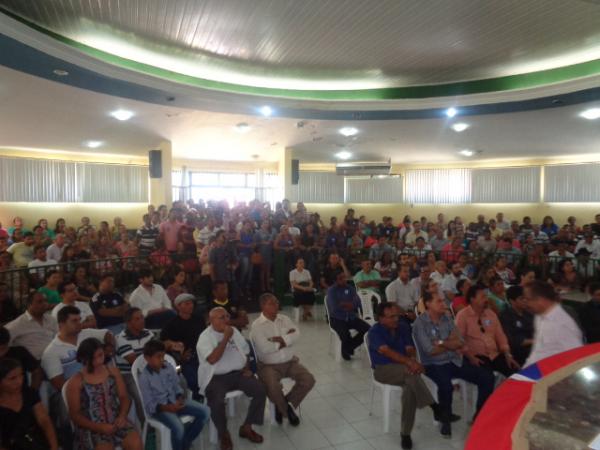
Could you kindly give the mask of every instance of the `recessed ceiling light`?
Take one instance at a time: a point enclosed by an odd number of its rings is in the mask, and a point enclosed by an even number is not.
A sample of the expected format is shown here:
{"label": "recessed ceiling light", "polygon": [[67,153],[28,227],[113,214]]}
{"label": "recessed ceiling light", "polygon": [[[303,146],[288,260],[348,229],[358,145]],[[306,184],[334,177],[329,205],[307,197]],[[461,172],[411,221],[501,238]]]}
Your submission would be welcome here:
{"label": "recessed ceiling light", "polygon": [[473,151],[468,149],[464,149],[464,150],[459,151],[460,154],[464,156],[469,157],[473,156],[476,153]]}
{"label": "recessed ceiling light", "polygon": [[129,120],[132,116],[133,117],[134,113],[130,111],[121,109],[120,109],[113,111],[109,114],[113,117],[118,120],[123,121]]}
{"label": "recessed ceiling light", "polygon": [[352,156],[352,154],[350,152],[346,151],[341,151],[335,154],[335,156],[336,158],[344,160],[350,159]]}
{"label": "recessed ceiling light", "polygon": [[579,114],[580,116],[581,117],[590,120],[594,120],[600,118],[600,108],[591,108],[586,110],[585,110]]}
{"label": "recessed ceiling light", "polygon": [[260,108],[260,112],[263,116],[268,117],[269,117],[273,114],[273,110],[270,106],[266,105]]}
{"label": "recessed ceiling light", "polygon": [[456,132],[461,132],[469,128],[469,124],[465,123],[456,123],[451,126],[451,128]]}
{"label": "recessed ceiling light", "polygon": [[61,69],[54,69],[53,72],[55,75],[60,76],[65,76],[69,75],[69,72],[65,70]]}
{"label": "recessed ceiling light", "polygon": [[453,107],[451,107],[447,109],[446,112],[447,117],[452,118],[458,113],[457,109]]}
{"label": "recessed ceiling light", "polygon": [[241,122],[237,124],[236,123],[235,130],[241,133],[245,133],[249,131],[250,131],[251,128],[249,124],[244,122]]}
{"label": "recessed ceiling light", "polygon": [[85,142],[85,146],[89,147],[90,148],[97,148],[103,145],[103,141],[91,140]]}
{"label": "recessed ceiling light", "polygon": [[343,135],[344,136],[348,137],[356,135],[358,133],[358,129],[354,127],[344,127],[339,130],[339,133]]}

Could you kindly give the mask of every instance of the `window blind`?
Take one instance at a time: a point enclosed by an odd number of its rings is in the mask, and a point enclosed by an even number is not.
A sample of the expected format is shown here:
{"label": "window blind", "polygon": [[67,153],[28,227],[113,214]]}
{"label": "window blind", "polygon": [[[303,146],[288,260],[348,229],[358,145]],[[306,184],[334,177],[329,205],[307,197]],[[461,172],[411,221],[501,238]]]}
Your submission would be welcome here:
{"label": "window blind", "polygon": [[520,168],[502,168],[480,169],[472,169],[472,178],[471,201],[474,203],[510,203],[525,202],[536,203],[540,201],[540,167],[524,167]]}
{"label": "window blind", "polygon": [[600,202],[600,164],[596,163],[589,163],[587,164],[555,165],[545,166],[544,171],[544,201],[549,202]]}
{"label": "window blind", "polygon": [[297,186],[292,186],[292,201],[301,201],[307,203],[344,203],[344,177],[339,176],[332,172],[316,172],[300,171],[299,181]]}
{"label": "window blind", "polygon": [[402,177],[393,177],[379,178],[375,177],[371,178],[357,178],[349,177],[345,179],[345,199],[346,203],[399,203],[403,201]]}
{"label": "window blind", "polygon": [[471,169],[418,169],[406,171],[406,189],[405,202],[412,204],[458,204],[471,202]]}

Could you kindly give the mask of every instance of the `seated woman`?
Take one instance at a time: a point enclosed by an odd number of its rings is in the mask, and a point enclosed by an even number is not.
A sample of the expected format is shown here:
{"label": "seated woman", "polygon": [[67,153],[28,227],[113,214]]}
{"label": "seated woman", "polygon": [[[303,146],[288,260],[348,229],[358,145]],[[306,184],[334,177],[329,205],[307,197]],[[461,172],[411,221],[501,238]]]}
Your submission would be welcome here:
{"label": "seated woman", "polygon": [[3,449],[12,450],[45,449],[58,450],[58,443],[54,428],[46,410],[40,400],[38,393],[24,384],[24,378],[22,366],[16,359],[5,358],[0,361],[0,445]]}
{"label": "seated woman", "polygon": [[302,306],[303,310],[302,320],[307,320],[308,318],[312,318],[312,307],[315,302],[314,284],[310,272],[304,268],[304,261],[302,258],[298,258],[296,262],[296,268],[290,272],[289,277],[293,294],[294,306],[297,307]]}
{"label": "seated woman", "polygon": [[176,266],[169,275],[170,284],[168,286],[166,290],[166,294],[174,305],[175,298],[179,295],[184,293],[188,293],[188,290],[186,286],[186,272],[178,266]]}
{"label": "seated woman", "polygon": [[75,428],[74,449],[89,450],[111,450],[118,446],[126,450],[142,450],[143,446],[140,435],[127,420],[127,416],[131,402],[126,390],[122,376],[117,368],[105,366],[105,356],[103,343],[94,338],[89,338],[81,342],[77,351],[77,359],[83,366],[80,372],[73,376],[69,381],[67,387],[67,402],[70,416]]}
{"label": "seated woman", "polygon": [[569,292],[581,289],[581,281],[579,276],[572,261],[567,259],[564,259],[559,262],[557,273],[551,278],[551,282],[558,292]]}
{"label": "seated woman", "polygon": [[466,296],[468,291],[472,284],[468,279],[461,279],[456,283],[456,288],[459,293],[453,298],[451,308],[455,316],[459,311],[468,306],[468,304],[466,300]]}

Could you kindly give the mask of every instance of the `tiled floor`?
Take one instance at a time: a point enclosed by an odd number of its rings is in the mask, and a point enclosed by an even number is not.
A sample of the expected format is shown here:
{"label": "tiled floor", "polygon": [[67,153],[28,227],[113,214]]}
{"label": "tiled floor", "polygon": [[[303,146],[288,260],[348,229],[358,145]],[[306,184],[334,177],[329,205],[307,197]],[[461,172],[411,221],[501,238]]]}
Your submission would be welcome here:
{"label": "tiled floor", "polygon": [[[372,416],[368,412],[370,396],[371,374],[364,352],[359,353],[351,362],[337,362],[328,354],[329,330],[325,322],[317,320],[300,324],[301,336],[295,352],[301,361],[315,376],[318,383],[301,405],[301,424],[297,427],[291,427],[285,421],[283,425],[271,425],[269,420],[265,420],[265,425],[255,429],[266,438],[262,444],[253,444],[236,436],[241,419],[247,410],[245,400],[237,402],[236,418],[230,419],[228,426],[234,441],[234,449],[293,450],[337,449],[341,450],[400,449],[400,398],[393,399],[390,433],[383,434],[381,421],[382,409],[380,393],[376,390]],[[453,439],[443,439],[433,421],[431,410],[427,408],[417,412],[416,424],[412,434],[415,450],[439,450],[462,449],[469,429],[464,418],[453,425]],[[456,394],[454,404],[454,411],[461,415],[462,407],[460,395]],[[219,449],[216,445],[210,446],[205,444],[204,448]],[[287,309],[283,312],[291,317],[291,310]]]}

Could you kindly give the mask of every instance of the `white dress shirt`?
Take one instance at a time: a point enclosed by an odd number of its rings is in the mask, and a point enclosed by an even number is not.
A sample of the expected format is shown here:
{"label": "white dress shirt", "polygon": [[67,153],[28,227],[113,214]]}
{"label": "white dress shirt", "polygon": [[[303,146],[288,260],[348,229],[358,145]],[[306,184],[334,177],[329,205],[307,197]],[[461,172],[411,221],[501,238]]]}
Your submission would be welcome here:
{"label": "white dress shirt", "polygon": [[58,331],[58,327],[56,319],[51,316],[50,312],[43,315],[42,324],[35,320],[27,311],[14,320],[4,326],[9,331],[11,340],[10,346],[23,346],[31,353],[34,358],[40,360],[45,349],[52,340]]}
{"label": "white dress shirt", "polygon": [[418,301],[419,295],[417,287],[409,280],[405,285],[399,277],[386,287],[385,291],[386,299],[391,302],[395,303],[402,308],[405,312],[413,312],[414,308]]}
{"label": "white dress shirt", "polygon": [[[280,364],[290,361],[294,356],[293,345],[298,339],[300,335],[298,328],[286,315],[278,314],[273,322],[262,314],[252,323],[250,335],[259,361],[265,364]],[[267,340],[277,336],[281,336],[287,345],[281,349],[279,343]]]}
{"label": "white dress shirt", "polygon": [[140,285],[133,291],[129,299],[129,302],[132,307],[136,307],[141,309],[144,316],[147,316],[148,312],[155,309],[164,308],[172,309],[172,304],[165,291],[159,284],[153,284],[152,293],[151,293],[144,287]]}
{"label": "white dress shirt", "polygon": [[524,366],[527,366],[548,357],[583,345],[582,333],[579,327],[572,317],[562,308],[560,304],[557,304],[543,315],[536,315],[534,322],[534,341],[531,353]]}

